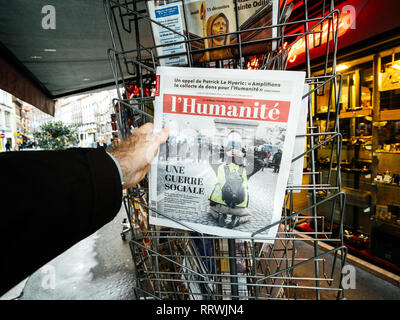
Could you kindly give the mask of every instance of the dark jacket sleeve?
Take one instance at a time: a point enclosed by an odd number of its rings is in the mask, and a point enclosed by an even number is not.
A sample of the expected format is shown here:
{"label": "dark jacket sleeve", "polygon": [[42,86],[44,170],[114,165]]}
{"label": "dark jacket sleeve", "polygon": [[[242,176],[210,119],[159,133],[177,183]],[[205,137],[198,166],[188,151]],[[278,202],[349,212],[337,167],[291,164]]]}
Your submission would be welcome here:
{"label": "dark jacket sleeve", "polygon": [[45,264],[81,240],[85,238],[113,219],[120,209],[122,201],[122,187],[117,167],[109,155],[102,149],[86,149],[77,148],[60,151],[34,151],[4,152],[0,154],[1,181],[0,232],[0,296]]}

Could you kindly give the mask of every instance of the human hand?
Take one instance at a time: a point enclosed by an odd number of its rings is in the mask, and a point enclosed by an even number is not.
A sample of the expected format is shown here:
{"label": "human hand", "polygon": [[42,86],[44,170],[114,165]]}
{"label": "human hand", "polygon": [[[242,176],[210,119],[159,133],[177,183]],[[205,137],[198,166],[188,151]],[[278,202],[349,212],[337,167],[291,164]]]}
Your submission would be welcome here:
{"label": "human hand", "polygon": [[134,131],[132,135],[121,143],[116,149],[109,151],[117,160],[121,168],[124,181],[123,188],[126,189],[134,186],[143,179],[150,169],[150,164],[156,155],[160,144],[165,143],[169,135],[168,129],[163,129],[157,134],[153,133],[153,123],[146,123]]}

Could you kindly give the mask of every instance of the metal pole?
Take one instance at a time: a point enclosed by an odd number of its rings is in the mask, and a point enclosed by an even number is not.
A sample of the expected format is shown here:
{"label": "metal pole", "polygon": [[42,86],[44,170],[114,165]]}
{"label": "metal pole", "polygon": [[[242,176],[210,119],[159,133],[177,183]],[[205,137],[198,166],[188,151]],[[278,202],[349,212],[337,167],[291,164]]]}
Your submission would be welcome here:
{"label": "metal pole", "polygon": [[229,259],[230,271],[231,277],[230,282],[231,280],[231,286],[232,300],[239,300],[238,283],[237,273],[236,252],[236,246],[235,239],[228,239]]}
{"label": "metal pole", "polygon": [[[138,18],[136,14],[134,20],[135,30],[136,48],[138,49],[137,54],[137,60],[142,61],[140,36]],[[140,98],[144,98],[143,89],[143,78],[141,66],[137,65],[136,68],[136,73],[138,77],[137,81],[139,81],[140,93]],[[140,103],[140,108],[144,113],[145,111],[145,107],[144,103]],[[135,11],[137,11],[136,2],[135,0],[133,4],[134,10]],[[143,115],[142,118],[143,124],[146,120],[146,119]]]}
{"label": "metal pole", "polygon": [[[238,291],[237,267],[236,250],[236,243],[235,239],[228,239],[228,244],[229,260],[231,279],[230,278],[231,284],[231,288],[232,300],[239,300]],[[223,67],[222,62],[220,59],[217,64],[218,68],[222,68]]]}
{"label": "metal pole", "polygon": [[[306,76],[311,78],[311,70],[310,55],[308,39],[308,30],[309,32],[308,22],[305,22],[304,26],[305,28],[305,34],[306,56],[306,64],[307,70]],[[309,111],[309,124],[311,128],[313,125],[311,100],[310,99],[308,103]],[[311,154],[311,168],[312,172],[315,172],[315,155],[314,150]],[[304,5],[305,21],[309,20],[308,19],[308,0],[304,0]],[[315,261],[315,278],[319,278],[319,266],[318,261]],[[318,256],[318,241],[314,241],[314,256]],[[316,192],[314,189],[312,192],[312,201],[314,205],[317,201],[316,196]],[[310,148],[313,148],[314,144],[314,140],[312,136],[310,139]],[[318,228],[316,219],[314,219],[314,230],[316,233]],[[318,289],[316,291],[316,299],[320,301],[320,293]],[[317,218],[317,209],[313,207],[313,216]],[[315,177],[313,174],[311,177],[313,186],[316,182]],[[319,282],[320,281],[316,280],[315,285],[319,289]],[[313,129],[310,129],[310,133],[313,134]]]}

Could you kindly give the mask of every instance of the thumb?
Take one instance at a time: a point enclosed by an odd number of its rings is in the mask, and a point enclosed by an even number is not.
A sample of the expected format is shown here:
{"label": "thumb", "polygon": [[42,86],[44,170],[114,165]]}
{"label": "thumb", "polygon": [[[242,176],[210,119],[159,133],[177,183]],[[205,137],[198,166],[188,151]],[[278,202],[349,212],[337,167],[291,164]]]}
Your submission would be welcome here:
{"label": "thumb", "polygon": [[160,144],[165,143],[167,140],[169,136],[169,130],[167,128],[163,128],[159,133],[155,134],[155,140]]}
{"label": "thumb", "polygon": [[168,138],[169,134],[169,133],[168,129],[163,129],[158,133],[153,135],[153,137],[149,142],[147,146],[147,150],[145,152],[145,158],[147,162],[147,163],[151,163],[152,159],[153,160],[157,153],[158,149],[160,145],[161,144],[165,143]]}

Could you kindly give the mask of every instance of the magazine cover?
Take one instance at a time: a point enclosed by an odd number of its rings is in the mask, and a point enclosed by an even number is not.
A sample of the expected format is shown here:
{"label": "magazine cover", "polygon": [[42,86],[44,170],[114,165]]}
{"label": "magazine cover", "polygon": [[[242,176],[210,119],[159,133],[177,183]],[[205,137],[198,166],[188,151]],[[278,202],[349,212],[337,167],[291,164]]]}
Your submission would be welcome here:
{"label": "magazine cover", "polygon": [[[240,43],[265,39],[273,39],[277,37],[277,28],[267,28],[260,30],[249,30],[278,24],[279,8],[279,0],[263,0],[259,1],[243,0],[237,2],[238,9],[236,18],[235,1],[205,0],[184,0],[184,9],[182,7],[182,1],[173,2],[168,4],[154,3],[154,1],[148,1],[148,5],[150,17],[160,23],[164,22],[166,26],[184,34],[188,33],[190,40],[190,46],[194,62],[204,62],[239,57],[239,39],[237,31],[242,31],[240,35]],[[276,40],[269,40],[250,44],[242,45],[242,56],[268,52],[276,49]],[[156,45],[184,39],[183,38],[152,22],[153,33]],[[172,46],[157,48],[158,55],[176,52],[186,52],[185,47],[181,44],[179,49]],[[184,60],[176,58],[175,65],[182,65]],[[161,65],[172,65],[173,59],[166,64],[164,58]],[[180,15],[181,10],[185,11],[185,18]],[[161,18],[159,12],[163,12]]]}
{"label": "magazine cover", "polygon": [[[305,72],[280,71],[158,67],[157,74],[154,127],[156,132],[164,128],[170,129],[170,136],[167,142],[161,146],[158,157],[153,161],[150,174],[150,206],[152,210],[148,221],[152,224],[191,230],[212,235],[246,237],[280,219],[291,164],[305,77]],[[270,150],[274,165],[266,168],[262,150]],[[271,228],[259,235],[264,240],[275,236],[277,228]]]}

